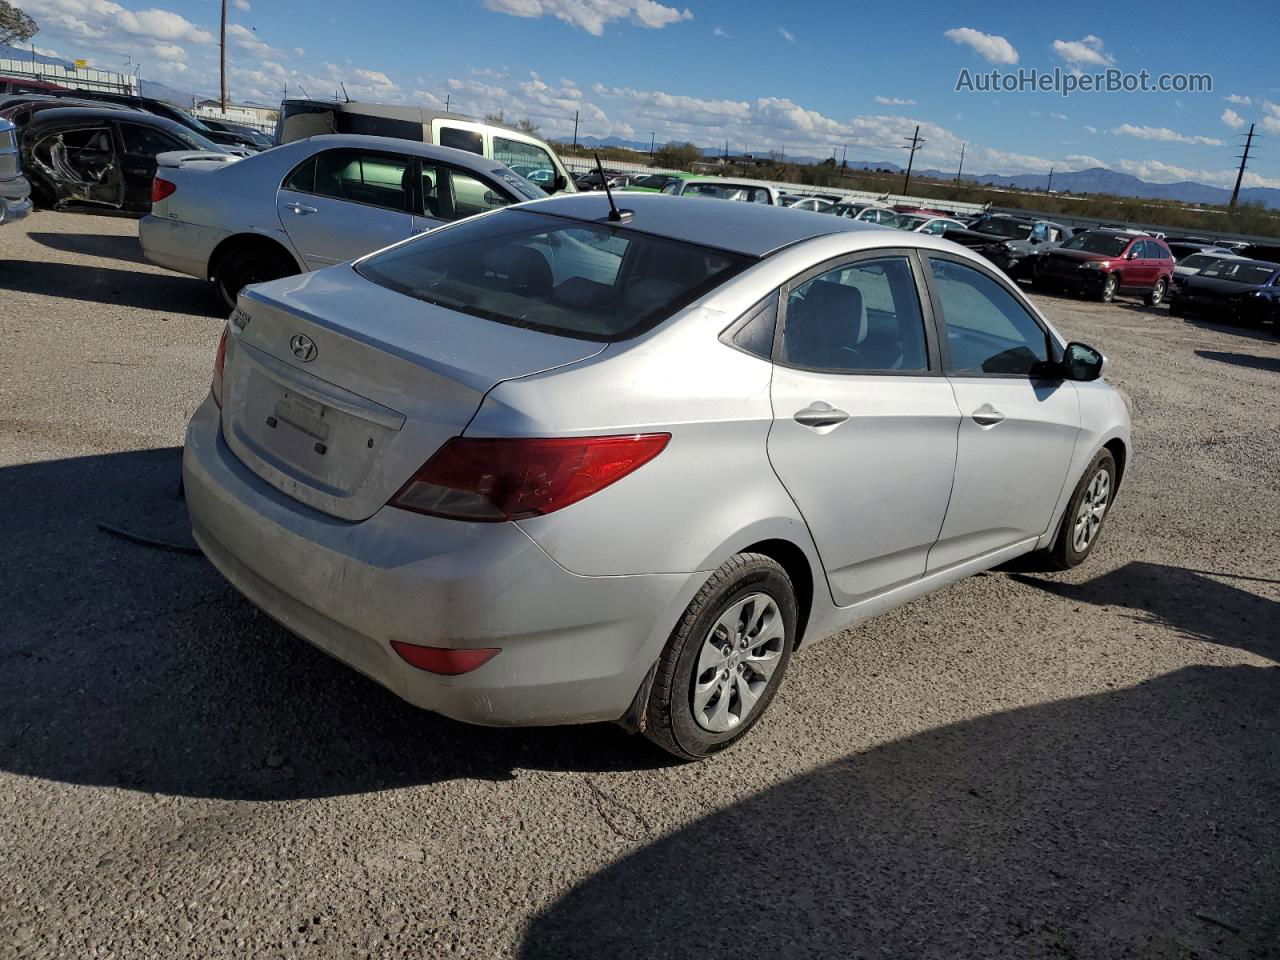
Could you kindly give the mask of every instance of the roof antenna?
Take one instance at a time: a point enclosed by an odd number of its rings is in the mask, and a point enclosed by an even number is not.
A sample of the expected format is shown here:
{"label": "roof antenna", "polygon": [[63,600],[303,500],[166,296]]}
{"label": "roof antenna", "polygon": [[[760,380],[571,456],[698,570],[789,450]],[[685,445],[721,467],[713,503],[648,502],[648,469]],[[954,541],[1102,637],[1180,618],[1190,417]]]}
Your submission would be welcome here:
{"label": "roof antenna", "polygon": [[603,186],[610,206],[609,220],[615,222],[627,222],[633,215],[634,211],[619,209],[614,200],[597,151],[594,155]]}
{"label": "roof antenna", "polygon": [[344,84],[340,80],[340,85],[346,102],[350,103],[351,101]]}

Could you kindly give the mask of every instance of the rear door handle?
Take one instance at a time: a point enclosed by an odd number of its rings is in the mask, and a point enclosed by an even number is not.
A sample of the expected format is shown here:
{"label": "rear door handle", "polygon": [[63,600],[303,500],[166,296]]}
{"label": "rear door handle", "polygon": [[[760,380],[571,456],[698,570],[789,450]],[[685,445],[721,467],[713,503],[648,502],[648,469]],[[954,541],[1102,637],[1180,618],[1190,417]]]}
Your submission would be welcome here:
{"label": "rear door handle", "polygon": [[985,427],[997,425],[1005,420],[1005,415],[1001,412],[993,407],[989,404],[984,404],[971,414],[973,420],[980,425]]}
{"label": "rear door handle", "polygon": [[285,208],[298,215],[307,215],[317,213],[317,208],[296,202],[290,202],[285,204]]}
{"label": "rear door handle", "polygon": [[850,417],[847,412],[834,407],[823,401],[815,401],[808,406],[796,412],[793,416],[794,420],[804,426],[816,429],[841,424]]}

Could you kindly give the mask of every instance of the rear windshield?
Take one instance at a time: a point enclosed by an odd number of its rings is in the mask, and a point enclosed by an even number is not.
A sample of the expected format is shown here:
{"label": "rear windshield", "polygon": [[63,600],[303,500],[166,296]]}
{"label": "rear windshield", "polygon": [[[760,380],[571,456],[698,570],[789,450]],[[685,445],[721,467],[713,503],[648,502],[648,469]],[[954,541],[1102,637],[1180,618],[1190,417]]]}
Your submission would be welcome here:
{"label": "rear windshield", "polygon": [[983,221],[972,228],[977,232],[1012,239],[1026,239],[1029,235],[1033,225],[1017,221],[996,218],[992,218]]}
{"label": "rear windshield", "polygon": [[581,339],[610,342],[629,338],[651,328],[753,263],[749,257],[597,223],[587,223],[521,210],[507,210],[432,232],[359,262],[355,269],[370,281],[417,299],[485,319]]}
{"label": "rear windshield", "polygon": [[1128,245],[1132,237],[1127,235],[1121,235],[1093,232],[1086,232],[1072,237],[1069,241],[1063,244],[1064,249],[1078,250],[1108,256],[1119,256]]}
{"label": "rear windshield", "polygon": [[1179,266],[1198,269],[1202,268],[1209,264],[1221,259],[1221,257],[1207,254],[1193,254],[1178,262]]}
{"label": "rear windshield", "polygon": [[1265,284],[1277,270],[1276,266],[1254,264],[1235,261],[1224,260],[1205,268],[1201,273],[1201,276],[1231,281],[1243,284],[1254,285]]}

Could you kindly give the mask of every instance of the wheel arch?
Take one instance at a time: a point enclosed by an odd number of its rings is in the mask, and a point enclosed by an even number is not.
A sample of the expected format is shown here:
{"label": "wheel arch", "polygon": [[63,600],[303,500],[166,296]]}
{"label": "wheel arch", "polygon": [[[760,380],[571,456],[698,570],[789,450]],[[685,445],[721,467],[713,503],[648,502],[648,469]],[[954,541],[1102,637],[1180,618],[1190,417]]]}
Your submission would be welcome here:
{"label": "wheel arch", "polygon": [[206,278],[212,281],[221,262],[230,251],[251,246],[266,250],[271,250],[273,254],[283,255],[296,265],[299,272],[305,272],[307,268],[289,248],[279,240],[268,235],[252,231],[243,231],[227,237],[220,241],[211,253],[206,268]]}
{"label": "wheel arch", "polygon": [[1110,451],[1116,464],[1116,479],[1115,488],[1118,492],[1124,476],[1128,453],[1127,447],[1123,439],[1119,437],[1114,437],[1103,444],[1102,448]]}
{"label": "wheel arch", "polygon": [[796,594],[797,610],[797,621],[796,642],[797,648],[803,639],[813,610],[815,582],[813,569],[805,551],[788,539],[772,538],[756,542],[743,548],[739,553],[755,553],[767,556],[781,566],[791,581]]}

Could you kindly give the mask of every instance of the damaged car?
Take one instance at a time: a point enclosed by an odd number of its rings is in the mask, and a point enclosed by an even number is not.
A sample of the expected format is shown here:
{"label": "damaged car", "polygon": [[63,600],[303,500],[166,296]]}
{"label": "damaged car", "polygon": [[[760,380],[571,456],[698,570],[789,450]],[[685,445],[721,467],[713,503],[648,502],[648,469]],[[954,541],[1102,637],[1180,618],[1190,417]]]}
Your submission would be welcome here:
{"label": "damaged car", "polygon": [[178,151],[229,158],[227,151],[184,126],[159,117],[139,112],[97,108],[46,109],[35,115],[21,131],[21,160],[31,182],[32,198],[38,206],[53,209],[77,209],[142,214],[149,212],[157,154]]}
{"label": "damaged car", "polygon": [[1009,276],[1015,278],[1030,278],[1037,258],[1046,251],[1058,247],[1073,235],[1072,229],[1057,223],[1008,215],[985,215],[966,229],[947,229],[946,237],[971,249],[985,257]]}

